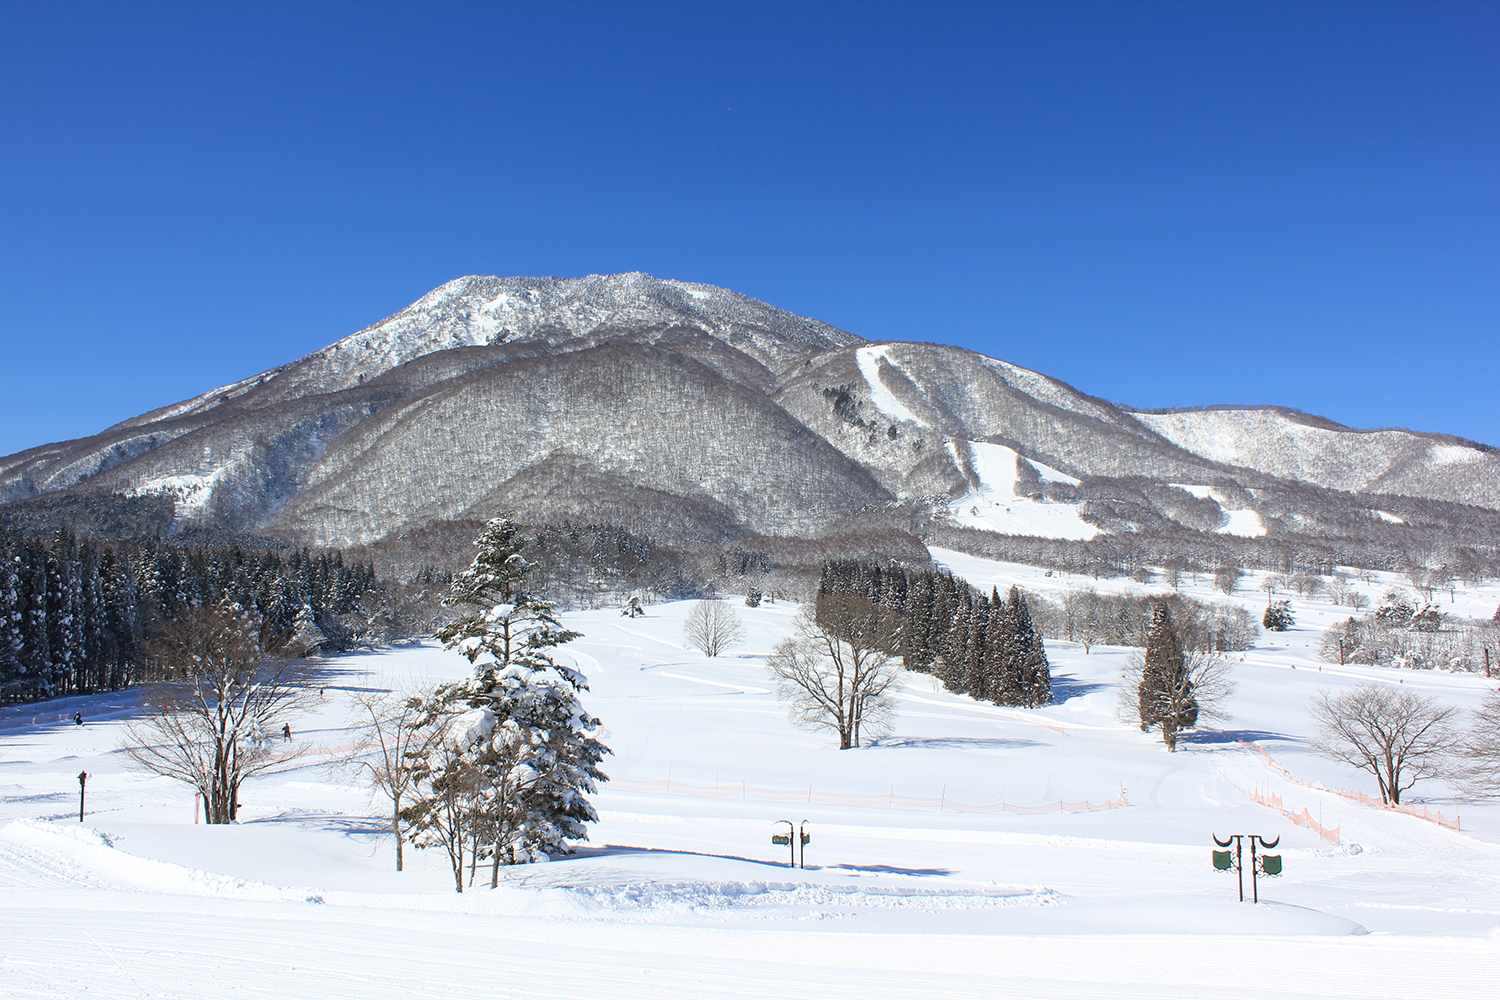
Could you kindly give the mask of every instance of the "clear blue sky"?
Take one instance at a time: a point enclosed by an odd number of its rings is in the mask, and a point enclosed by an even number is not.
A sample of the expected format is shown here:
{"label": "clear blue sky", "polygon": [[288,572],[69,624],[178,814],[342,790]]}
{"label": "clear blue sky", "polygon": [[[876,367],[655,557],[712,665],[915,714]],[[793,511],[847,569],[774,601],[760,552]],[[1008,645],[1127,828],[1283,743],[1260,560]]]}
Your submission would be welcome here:
{"label": "clear blue sky", "polygon": [[95,432],[114,422],[300,357],[397,310],[444,281],[467,274],[576,276],[634,270],[724,286],[869,337],[955,343],[1056,376],[1087,392],[1139,407],[1274,402],[1363,427],[1399,425],[1500,442],[1500,3],[595,4],[8,3],[0,15],[0,453]]}

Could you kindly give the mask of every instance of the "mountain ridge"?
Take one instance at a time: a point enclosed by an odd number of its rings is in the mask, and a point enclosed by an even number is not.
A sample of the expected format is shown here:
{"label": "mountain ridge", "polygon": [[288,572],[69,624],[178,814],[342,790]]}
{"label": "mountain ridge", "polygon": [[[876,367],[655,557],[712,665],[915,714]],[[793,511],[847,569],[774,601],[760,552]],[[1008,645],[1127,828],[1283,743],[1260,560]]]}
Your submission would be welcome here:
{"label": "mountain ridge", "polygon": [[[1068,503],[1107,531],[1212,530],[1215,523],[1282,533],[1308,530],[1307,502],[1328,513],[1357,499],[1286,500],[1298,490],[1416,497],[1500,510],[1500,454],[1452,437],[1395,429],[1361,431],[1288,408],[1227,406],[1150,411],[1116,405],[1049,376],[958,347],[922,341],[877,342],[725,289],[636,273],[569,278],[465,276],[433,289],[410,306],[295,361],[117,424],[91,437],[45,445],[0,459],[0,502],[65,492],[169,497],[177,525],[279,537],[298,544],[359,545],[436,520],[481,518],[504,506],[535,517],[600,515],[687,541],[753,535],[812,535],[873,505],[923,502],[941,519],[964,507],[968,520],[1000,533],[1054,520],[1021,517],[1016,503]],[[1257,490],[1283,498],[1266,507]],[[1258,507],[1249,520],[1226,513]]]}

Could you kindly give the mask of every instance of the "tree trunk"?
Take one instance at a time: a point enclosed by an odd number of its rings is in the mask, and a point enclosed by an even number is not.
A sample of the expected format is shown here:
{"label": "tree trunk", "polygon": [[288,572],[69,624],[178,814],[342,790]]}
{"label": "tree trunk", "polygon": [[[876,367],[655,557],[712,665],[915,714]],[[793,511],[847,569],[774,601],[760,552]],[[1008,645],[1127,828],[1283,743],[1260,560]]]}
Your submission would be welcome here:
{"label": "tree trunk", "polygon": [[399,820],[400,810],[399,797],[395,797],[392,818],[392,828],[396,847],[395,861],[396,871],[403,872],[403,840]]}

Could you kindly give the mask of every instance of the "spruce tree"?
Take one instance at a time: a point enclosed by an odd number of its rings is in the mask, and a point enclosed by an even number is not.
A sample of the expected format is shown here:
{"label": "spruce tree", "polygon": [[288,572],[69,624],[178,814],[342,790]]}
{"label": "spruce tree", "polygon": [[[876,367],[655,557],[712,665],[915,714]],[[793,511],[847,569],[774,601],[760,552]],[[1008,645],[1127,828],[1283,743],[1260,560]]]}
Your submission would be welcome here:
{"label": "spruce tree", "polygon": [[38,547],[29,547],[29,558],[24,558],[21,567],[21,602],[24,610],[23,633],[24,645],[21,659],[29,699],[51,698],[55,693],[52,678],[53,662],[49,636],[47,603],[47,560],[45,551]]}
{"label": "spruce tree", "polygon": [[981,595],[973,604],[964,628],[964,649],[961,672],[955,672],[955,683],[949,686],[954,690],[981,700],[991,697],[989,670],[991,660],[990,651],[990,636],[991,602]]}
{"label": "spruce tree", "polygon": [[1026,600],[1017,587],[1013,586],[1008,597],[1007,608],[1012,631],[1011,648],[1013,652],[1014,700],[1006,703],[1030,707],[1040,707],[1051,702],[1050,668],[1041,635],[1035,629]]}
{"label": "spruce tree", "polygon": [[1153,605],[1152,616],[1146,639],[1143,670],[1138,691],[1138,704],[1142,731],[1158,726],[1169,751],[1175,751],[1177,732],[1197,724],[1198,708],[1184,654],[1165,602],[1157,602]]}
{"label": "spruce tree", "polygon": [[1286,631],[1295,624],[1290,600],[1281,600],[1268,605],[1263,617],[1262,623],[1265,628],[1272,631]]}
{"label": "spruce tree", "polygon": [[0,536],[0,699],[9,699],[20,685],[23,669],[21,658],[25,644],[23,627],[25,618],[22,596],[20,568],[20,556],[16,551],[18,540]]}
{"label": "spruce tree", "polygon": [[[1018,608],[1022,603],[1017,589],[1013,586],[997,611],[994,665],[994,701],[1004,705],[1020,705],[1024,703],[1024,688],[1021,671],[1026,648],[1021,633],[1021,620]],[[1025,621],[1029,629],[1029,615]]]}
{"label": "spruce tree", "polygon": [[464,719],[464,731],[474,734],[465,759],[479,781],[468,823],[488,841],[486,852],[492,861],[491,886],[498,884],[499,865],[529,862],[572,852],[567,841],[588,839],[584,825],[598,818],[585,796],[607,777],[597,767],[609,750],[590,734],[601,724],[583,709],[577,696],[588,687],[583,674],[553,660],[552,649],[579,636],[558,622],[554,603],[525,589],[525,579],[532,568],[521,554],[527,541],[507,517],[490,521],[475,544],[479,550],[469,569],[455,577],[445,604],[472,610],[437,631],[446,648],[459,651],[474,666],[471,678],[439,688],[435,698]]}

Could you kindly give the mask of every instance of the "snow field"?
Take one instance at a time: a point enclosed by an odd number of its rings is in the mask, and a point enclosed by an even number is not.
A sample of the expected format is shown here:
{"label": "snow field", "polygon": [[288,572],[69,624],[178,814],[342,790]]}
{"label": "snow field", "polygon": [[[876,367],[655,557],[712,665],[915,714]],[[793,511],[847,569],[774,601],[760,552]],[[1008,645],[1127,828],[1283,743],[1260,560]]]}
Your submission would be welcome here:
{"label": "snow field", "polygon": [[[608,609],[565,616],[585,636],[561,650],[591,679],[586,705],[604,720],[605,771],[618,780],[593,799],[602,816],[576,857],[505,870],[501,889],[455,894],[441,857],[408,849],[408,872],[395,873],[382,804],[319,764],[247,785],[243,822],[232,827],[195,826],[189,790],[122,770],[117,725],[133,711],[134,693],[0,709],[0,996],[451,996],[470,991],[505,997],[1321,996],[1489,996],[1500,964],[1500,811],[1491,803],[1458,802],[1442,783],[1419,784],[1412,797],[1463,817],[1460,833],[1288,781],[1240,741],[1256,743],[1299,779],[1371,792],[1373,780],[1305,753],[1309,695],[1378,678],[1472,708],[1494,684],[1479,676],[1323,665],[1313,657],[1318,631],[1349,611],[1291,595],[1299,625],[1265,637],[1234,666],[1238,688],[1225,731],[1190,733],[1177,754],[1114,718],[1115,682],[1128,650],[1049,643],[1057,701],[1034,713],[975,703],[908,675],[892,733],[865,750],[837,752],[826,737],[791,727],[762,663],[798,611],[790,605],[733,606],[746,625],[747,642],[712,661],[684,646],[681,629],[691,603],[653,607],[639,620]],[[352,692],[461,676],[464,660],[429,643],[329,660],[321,709],[291,725],[329,760],[349,755]],[[1212,834],[1280,835],[1287,875],[1261,881],[1262,907],[1237,903],[1233,879],[1209,867]],[[941,552],[934,554],[979,587],[1020,585],[1054,596],[1070,584],[1147,593],[1164,587],[1073,577]],[[1036,805],[1117,799],[1123,787],[1129,807],[1085,813],[963,814],[943,803]],[[1341,829],[1335,845],[1248,799],[1258,789]],[[770,837],[776,820],[806,821],[808,869],[790,868]],[[1457,593],[1453,609],[1493,612],[1500,587]],[[1258,610],[1266,599],[1252,576],[1232,599]],[[87,822],[77,823],[78,771],[89,771]],[[734,795],[740,786],[786,793],[781,802]],[[865,797],[862,806],[819,802],[816,795]],[[1399,580],[1365,583],[1373,600]],[[1192,596],[1224,599],[1200,579]]]}
{"label": "snow field", "polygon": [[[1009,534],[1065,539],[1088,540],[1099,533],[1098,527],[1083,520],[1080,515],[1081,505],[1040,501],[1017,495],[1015,490],[1017,453],[1009,447],[983,442],[967,442],[982,486],[953,502],[949,514],[958,525]],[[1079,480],[1033,462],[1045,482],[1065,482],[1076,485]]]}

